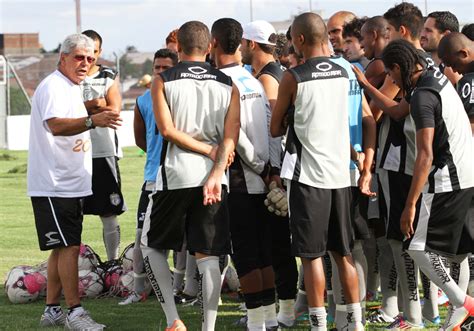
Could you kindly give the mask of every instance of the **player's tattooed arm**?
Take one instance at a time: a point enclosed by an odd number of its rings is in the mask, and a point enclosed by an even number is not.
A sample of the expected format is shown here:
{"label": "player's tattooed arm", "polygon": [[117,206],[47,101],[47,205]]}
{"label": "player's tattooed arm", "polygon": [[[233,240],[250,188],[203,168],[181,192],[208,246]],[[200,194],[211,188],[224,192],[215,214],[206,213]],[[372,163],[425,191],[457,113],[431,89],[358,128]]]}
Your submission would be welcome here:
{"label": "player's tattooed arm", "polygon": [[284,135],[286,131],[285,121],[285,117],[290,106],[294,103],[294,99],[296,94],[296,81],[293,75],[288,71],[284,72],[284,73],[278,89],[278,97],[274,108],[272,112],[270,127],[271,136],[276,137]]}
{"label": "player's tattooed arm", "polygon": [[157,76],[154,80],[151,87],[151,94],[153,102],[153,111],[155,116],[155,120],[159,131],[163,138],[175,144],[181,148],[205,155],[209,157],[213,151],[213,146],[197,140],[189,135],[176,129],[172,120],[171,114],[164,92],[164,84],[161,77]]}

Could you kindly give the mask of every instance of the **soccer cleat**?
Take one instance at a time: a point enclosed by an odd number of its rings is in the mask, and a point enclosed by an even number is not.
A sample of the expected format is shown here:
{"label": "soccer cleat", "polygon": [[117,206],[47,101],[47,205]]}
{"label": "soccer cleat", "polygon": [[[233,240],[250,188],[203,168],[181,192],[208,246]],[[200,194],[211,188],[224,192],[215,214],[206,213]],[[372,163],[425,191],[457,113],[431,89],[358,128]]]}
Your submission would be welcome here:
{"label": "soccer cleat", "polygon": [[295,325],[295,321],[294,319],[292,320],[278,320],[279,327],[282,328],[291,328]]}
{"label": "soccer cleat", "polygon": [[63,310],[59,308],[56,312],[51,309],[47,309],[43,314],[41,317],[40,322],[40,327],[45,327],[64,326],[66,321],[66,315],[63,311]]}
{"label": "soccer cleat", "polygon": [[443,325],[439,330],[442,331],[453,331],[451,330],[457,331],[461,330],[461,325],[468,319],[469,315],[469,311],[463,306],[455,308],[454,307],[450,305],[448,308],[448,313],[445,321]]}
{"label": "soccer cleat", "polygon": [[147,296],[145,292],[144,292],[141,294],[139,294],[135,292],[131,292],[129,296],[124,300],[118,303],[120,305],[127,305],[140,302],[143,302],[147,300]]}
{"label": "soccer cleat", "polygon": [[449,299],[443,291],[439,289],[438,292],[438,297],[437,301],[438,305],[445,305],[449,303]]}
{"label": "soccer cleat", "polygon": [[87,311],[83,311],[83,312],[71,318],[68,316],[65,323],[65,329],[69,330],[80,331],[102,331],[105,327],[105,325],[95,322],[89,315]]}
{"label": "soccer cleat", "polygon": [[247,315],[240,317],[240,318],[232,324],[237,327],[247,328],[247,325],[248,319]]}
{"label": "soccer cleat", "polygon": [[172,323],[174,324],[170,327],[168,327],[164,330],[167,331],[187,331],[187,329],[183,322],[180,320],[176,320]]}
{"label": "soccer cleat", "polygon": [[367,317],[367,323],[380,324],[384,324],[393,323],[395,320],[395,318],[392,318],[385,314],[381,309],[378,309],[373,312]]}
{"label": "soccer cleat", "polygon": [[441,324],[441,320],[440,316],[436,316],[435,318],[431,319],[423,317],[423,320],[425,324],[439,325]]}
{"label": "soccer cleat", "polygon": [[419,330],[424,329],[424,325],[419,325],[413,324],[409,322],[400,315],[394,320],[395,321],[385,328],[388,330]]}
{"label": "soccer cleat", "polygon": [[196,300],[196,298],[198,297],[189,295],[183,292],[179,295],[175,295],[174,297],[176,305],[177,304],[189,304]]}

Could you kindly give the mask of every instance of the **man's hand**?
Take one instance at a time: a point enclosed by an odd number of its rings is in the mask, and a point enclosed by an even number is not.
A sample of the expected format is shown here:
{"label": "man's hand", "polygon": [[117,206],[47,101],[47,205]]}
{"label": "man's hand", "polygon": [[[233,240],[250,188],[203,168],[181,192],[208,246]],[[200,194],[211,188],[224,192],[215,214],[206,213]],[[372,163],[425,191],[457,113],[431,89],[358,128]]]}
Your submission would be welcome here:
{"label": "man's hand", "polygon": [[414,233],[413,224],[415,216],[416,210],[416,206],[414,205],[411,206],[407,205],[404,209],[401,216],[400,223],[401,231],[403,235],[404,235],[406,239],[411,238],[411,237]]}
{"label": "man's hand", "polygon": [[[219,146],[217,145],[213,145],[211,151],[208,156],[208,157],[215,162],[217,158],[217,154]],[[229,155],[227,162],[226,168],[229,168],[232,163],[234,162],[235,156],[235,151],[232,151]]]}
{"label": "man's hand", "polygon": [[101,112],[91,116],[92,121],[94,125],[94,126],[101,127],[108,127],[113,129],[117,129],[121,124],[122,120],[119,113],[115,111],[109,110],[109,109],[105,107],[105,110]]}
{"label": "man's hand", "polygon": [[367,86],[371,85],[362,71],[356,66],[355,65],[351,65],[352,69],[354,72],[358,81],[362,88],[366,88]]}
{"label": "man's hand", "polygon": [[271,182],[275,182],[278,188],[284,189],[283,188],[283,186],[282,181],[279,175],[270,175],[269,180],[270,184]]}
{"label": "man's hand", "polygon": [[370,189],[372,180],[372,175],[370,171],[370,169],[365,169],[367,170],[362,171],[360,177],[358,181],[358,185],[361,192],[363,194],[370,197],[376,196],[376,193],[371,191]]}
{"label": "man's hand", "polygon": [[203,198],[204,196],[203,202],[204,206],[213,204],[221,201],[221,195],[222,191],[221,178],[211,173],[211,174],[207,180],[203,187]]}

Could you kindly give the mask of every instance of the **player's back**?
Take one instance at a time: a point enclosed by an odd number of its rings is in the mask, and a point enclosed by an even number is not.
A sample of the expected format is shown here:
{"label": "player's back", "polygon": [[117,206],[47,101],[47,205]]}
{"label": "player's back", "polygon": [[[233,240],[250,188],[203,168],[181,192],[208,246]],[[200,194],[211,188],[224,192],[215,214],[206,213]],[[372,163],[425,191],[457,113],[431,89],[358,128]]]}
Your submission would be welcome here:
{"label": "player's back", "polygon": [[[208,144],[217,145],[222,141],[224,130],[224,121],[230,102],[232,90],[232,82],[231,78],[204,62],[184,61],[160,74],[163,79],[166,99],[170,109],[172,120],[176,129],[185,133],[200,141]],[[162,158],[160,170],[157,180],[157,188],[162,189],[176,189],[202,186],[213,166],[213,161],[206,156],[182,149],[170,142],[165,141],[163,146],[164,154]]]}

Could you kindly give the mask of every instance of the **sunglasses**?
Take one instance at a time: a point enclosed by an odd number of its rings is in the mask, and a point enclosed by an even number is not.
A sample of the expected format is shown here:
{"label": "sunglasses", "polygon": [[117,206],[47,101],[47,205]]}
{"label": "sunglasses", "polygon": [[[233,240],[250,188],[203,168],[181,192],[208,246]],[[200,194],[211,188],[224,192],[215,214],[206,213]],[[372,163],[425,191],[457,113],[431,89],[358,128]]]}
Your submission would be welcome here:
{"label": "sunglasses", "polygon": [[94,57],[82,55],[75,55],[74,58],[76,61],[81,62],[85,60],[89,63],[91,63],[95,60]]}

